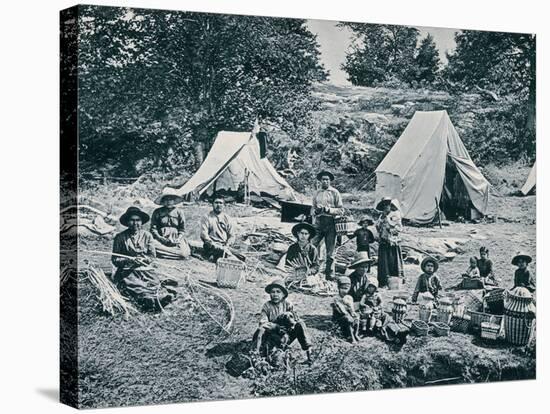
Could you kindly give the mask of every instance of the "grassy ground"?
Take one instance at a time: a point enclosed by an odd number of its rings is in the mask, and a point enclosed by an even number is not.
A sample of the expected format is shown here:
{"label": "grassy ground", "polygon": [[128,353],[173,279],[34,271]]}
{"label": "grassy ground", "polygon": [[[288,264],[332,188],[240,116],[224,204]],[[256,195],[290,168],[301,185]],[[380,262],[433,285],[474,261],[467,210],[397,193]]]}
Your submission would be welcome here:
{"label": "grassy ground", "polygon": [[[81,279],[79,286],[80,402],[83,407],[109,406],[236,398],[273,395],[314,393],[417,386],[441,380],[440,384],[535,378],[535,355],[523,349],[484,343],[474,336],[454,333],[445,338],[412,338],[400,349],[372,338],[354,346],[335,336],[330,319],[330,298],[292,292],[290,298],[308,327],[315,345],[314,362],[311,366],[298,364],[288,372],[280,372],[256,380],[232,377],[225,371],[225,365],[235,353],[245,350],[256,327],[261,305],[268,298],[263,289],[270,277],[279,275],[271,264],[262,263],[267,276],[254,274],[239,289],[225,291],[232,299],[237,314],[231,335],[225,335],[183,287],[178,300],[161,314],[143,314],[127,319],[101,314],[95,294],[86,280]],[[407,234],[421,239],[431,237],[460,237],[469,241],[461,247],[461,253],[453,261],[442,263],[438,272],[445,287],[456,284],[462,271],[466,269],[469,257],[476,255],[481,244],[489,246],[501,286],[511,286],[514,271],[509,260],[520,249],[535,255],[535,198],[504,197],[491,199],[492,213],[498,218],[495,223],[469,224],[453,224],[445,229],[406,227]],[[215,282],[215,265],[192,258],[186,262],[175,263],[180,270],[160,265],[160,272],[183,281],[189,274],[193,279]],[[256,226],[275,225],[279,219],[271,212],[230,205],[228,211],[237,218],[239,234]],[[209,294],[198,290],[194,294],[216,320],[227,320],[227,310]],[[191,239],[198,239],[198,219],[210,206],[202,203],[185,207],[188,220],[188,232]],[[86,236],[80,239],[80,248],[110,251],[112,237]],[[360,215],[366,200],[372,200],[372,194],[345,195],[346,204]],[[419,268],[410,264],[406,269],[408,293],[412,292]],[[108,256],[82,255],[94,264],[109,269]],[[125,209],[132,199],[121,196],[112,206],[113,212]],[[304,357],[296,344],[291,352],[297,361]],[[391,292],[382,291],[386,304],[391,297]],[[530,267],[535,271],[536,261]],[[289,231],[288,225],[281,230]]]}

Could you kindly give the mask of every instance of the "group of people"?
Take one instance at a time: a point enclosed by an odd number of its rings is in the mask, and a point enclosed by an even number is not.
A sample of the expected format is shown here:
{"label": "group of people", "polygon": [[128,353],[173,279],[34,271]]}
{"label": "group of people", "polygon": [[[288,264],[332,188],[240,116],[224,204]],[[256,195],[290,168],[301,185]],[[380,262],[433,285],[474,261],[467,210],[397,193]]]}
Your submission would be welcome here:
{"label": "group of people", "polygon": [[[156,257],[176,259],[186,259],[192,254],[185,233],[186,220],[183,209],[177,206],[184,200],[176,195],[164,194],[155,201],[161,206],[154,210],[151,216],[136,206],[129,207],[119,220],[126,229],[115,236],[112,251],[112,263],[116,269],[113,276],[113,280],[119,290],[128,297],[132,298],[143,310],[159,310],[174,300],[177,294],[177,281],[167,278],[161,280],[150,265]],[[234,232],[231,218],[223,211],[225,203],[223,198],[215,198],[212,203],[212,210],[201,219],[200,225],[204,256],[208,259],[214,261],[226,255],[232,255],[242,258],[238,253],[231,250],[231,244],[234,239]],[[144,225],[150,222],[150,231],[145,230]]]}

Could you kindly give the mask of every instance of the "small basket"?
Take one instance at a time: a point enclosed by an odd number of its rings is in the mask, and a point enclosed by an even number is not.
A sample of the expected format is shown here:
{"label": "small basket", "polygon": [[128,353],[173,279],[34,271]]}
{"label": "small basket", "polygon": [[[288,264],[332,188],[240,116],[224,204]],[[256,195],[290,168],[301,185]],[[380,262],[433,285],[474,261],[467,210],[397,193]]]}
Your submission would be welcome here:
{"label": "small basket", "polygon": [[433,313],[433,309],[419,307],[419,320],[428,323],[428,321],[429,323]]}
{"label": "small basket", "polygon": [[217,285],[222,288],[237,288],[240,282],[244,277],[245,269],[244,263],[237,259],[233,258],[220,258],[217,262],[216,270],[217,278]]}
{"label": "small basket", "polygon": [[469,278],[467,277],[462,280],[460,287],[465,290],[470,289],[483,289],[484,285],[482,280],[478,278]]}
{"label": "small basket", "polygon": [[495,323],[487,322],[482,322],[481,325],[481,338],[491,340],[497,340],[498,338],[499,333],[500,329],[500,325]]}
{"label": "small basket", "polygon": [[488,313],[473,311],[469,310],[468,313],[470,316],[470,326],[473,330],[478,331],[481,329],[481,324],[484,322],[492,322],[499,325],[502,321],[503,316],[493,315]]}
{"label": "small basket", "polygon": [[417,336],[425,336],[427,335],[429,330],[429,326],[426,322],[419,320],[414,320],[411,325],[411,331]]}
{"label": "small basket", "polygon": [[450,331],[450,327],[448,324],[440,322],[436,322],[434,323],[433,324],[433,334],[436,336],[448,336]]}
{"label": "small basket", "polygon": [[353,233],[354,230],[356,226],[354,222],[348,217],[344,216],[339,217],[335,218],[335,228],[337,235],[344,235],[348,234]]}
{"label": "small basket", "polygon": [[456,316],[452,316],[450,323],[450,327],[453,332],[466,333],[468,332],[469,327],[470,323],[470,319],[464,316],[460,316],[454,315]]}

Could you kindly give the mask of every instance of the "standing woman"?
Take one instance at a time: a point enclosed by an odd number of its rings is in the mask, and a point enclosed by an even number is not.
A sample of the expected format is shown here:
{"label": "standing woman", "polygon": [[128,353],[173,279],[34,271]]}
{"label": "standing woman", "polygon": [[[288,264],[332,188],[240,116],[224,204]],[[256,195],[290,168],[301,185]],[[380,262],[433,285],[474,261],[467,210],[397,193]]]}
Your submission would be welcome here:
{"label": "standing woman", "polygon": [[385,197],[377,204],[376,209],[383,212],[375,225],[379,234],[378,265],[378,280],[380,288],[388,285],[388,277],[399,277],[404,278],[403,265],[403,260],[401,252],[399,234],[403,229],[399,204],[398,200]]}
{"label": "standing woman", "polygon": [[163,194],[155,202],[162,206],[154,210],[152,216],[150,229],[155,241],[155,249],[159,258],[182,259],[187,259],[190,255],[190,248],[185,238],[185,218],[183,209],[176,206],[184,200],[180,196],[168,194]]}
{"label": "standing woman", "polygon": [[[112,262],[116,269],[113,279],[118,289],[125,295],[133,299],[144,311],[159,310],[173,300],[177,292],[165,286],[169,285],[176,286],[177,282],[169,279],[161,281],[149,266],[156,256],[153,238],[150,233],[142,229],[143,224],[149,222],[149,215],[136,207],[129,207],[125,213],[120,217],[120,223],[128,228],[114,237]],[[123,257],[118,255],[129,256],[133,258]]]}

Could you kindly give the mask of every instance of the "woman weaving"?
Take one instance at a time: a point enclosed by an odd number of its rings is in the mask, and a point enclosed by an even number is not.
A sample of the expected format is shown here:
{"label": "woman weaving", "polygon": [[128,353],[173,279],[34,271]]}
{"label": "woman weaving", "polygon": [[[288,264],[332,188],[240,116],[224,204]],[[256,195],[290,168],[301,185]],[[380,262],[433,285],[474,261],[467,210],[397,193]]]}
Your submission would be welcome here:
{"label": "woman weaving", "polygon": [[190,257],[190,249],[185,237],[185,218],[183,209],[176,206],[184,200],[179,196],[168,194],[163,194],[155,202],[163,206],[154,210],[151,219],[151,233],[154,239],[157,256],[162,258],[183,259]]}
{"label": "woman weaving", "polygon": [[129,207],[125,213],[120,217],[120,223],[128,228],[114,237],[112,263],[117,268],[113,278],[114,282],[120,291],[134,300],[142,310],[159,310],[171,302],[176,297],[176,291],[166,286],[177,286],[177,282],[169,279],[161,281],[149,266],[156,257],[156,253],[152,234],[142,229],[143,224],[149,222],[149,216],[137,207]]}

